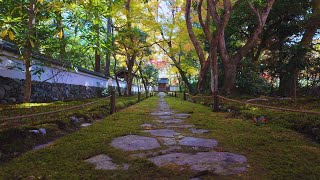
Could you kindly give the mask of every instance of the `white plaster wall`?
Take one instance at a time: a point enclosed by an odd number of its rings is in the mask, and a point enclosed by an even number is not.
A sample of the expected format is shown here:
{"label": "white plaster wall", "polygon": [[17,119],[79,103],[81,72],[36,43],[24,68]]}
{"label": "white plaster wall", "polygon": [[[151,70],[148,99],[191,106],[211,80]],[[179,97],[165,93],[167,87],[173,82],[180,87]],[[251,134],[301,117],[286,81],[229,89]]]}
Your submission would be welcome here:
{"label": "white plaster wall", "polygon": [[170,86],[170,91],[179,91],[179,87],[177,86]]}
{"label": "white plaster wall", "polygon": [[[32,75],[32,81],[37,81],[42,82],[44,81],[52,83],[60,83],[78,85],[98,87],[102,87],[105,88],[109,85],[116,87],[117,85],[115,79],[107,79],[89,74],[75,70],[68,70],[62,67],[54,65],[50,66],[43,66],[39,64],[39,61],[33,59],[33,64],[36,64],[31,67],[31,70],[35,70],[39,68],[43,69],[45,71],[39,75]],[[2,50],[3,55],[0,56],[0,76],[12,78],[17,79],[25,79],[25,75],[24,70],[25,72],[24,62],[18,59],[17,55]],[[119,87],[125,88],[127,83],[119,80]],[[132,90],[134,92],[138,92],[138,87],[135,85],[133,85]],[[144,88],[142,88],[140,92],[144,92]]]}

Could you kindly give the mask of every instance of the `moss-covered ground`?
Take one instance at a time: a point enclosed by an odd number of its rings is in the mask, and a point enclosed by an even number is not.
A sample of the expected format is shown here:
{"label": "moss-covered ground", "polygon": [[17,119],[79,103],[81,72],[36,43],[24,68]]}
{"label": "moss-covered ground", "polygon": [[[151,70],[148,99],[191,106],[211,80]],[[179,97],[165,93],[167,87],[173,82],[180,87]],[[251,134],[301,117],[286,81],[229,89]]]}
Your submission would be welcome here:
{"label": "moss-covered ground", "polygon": [[242,116],[234,116],[230,113],[222,112],[211,112],[211,108],[201,105],[195,105],[195,103],[178,101],[174,98],[170,98],[168,101],[171,107],[177,110],[185,112],[193,112],[192,118],[188,120],[199,127],[208,129],[212,131],[208,136],[216,138],[219,142],[221,147],[224,151],[236,152],[245,155],[248,159],[251,167],[248,173],[244,175],[245,178],[254,179],[318,179],[320,176],[320,145],[314,142],[300,134],[284,126],[280,123],[274,122],[270,122],[263,126],[257,126],[249,119],[238,118]]}
{"label": "moss-covered ground", "polygon": [[[101,119],[109,115],[109,98],[105,98],[91,105],[78,109],[64,111],[62,112],[28,118],[9,120],[2,120],[7,117],[14,117],[18,116],[58,110],[62,110],[66,108],[84,104],[89,102],[93,102],[99,100],[98,98],[89,99],[63,102],[62,101],[58,101],[50,103],[27,103],[12,105],[0,105],[0,163],[9,160],[14,157],[18,156],[22,153],[31,149],[38,144],[42,144],[80,129],[81,123],[91,123]],[[118,110],[136,103],[137,101],[137,96],[133,96],[129,97],[116,97],[116,106]],[[36,134],[29,131],[31,130],[35,130],[42,128],[46,129],[46,135]],[[79,120],[78,124],[71,121],[71,117],[75,117]]]}
{"label": "moss-covered ground", "polygon": [[[28,152],[0,166],[0,179],[34,178],[43,179],[156,179],[186,179],[190,178],[191,173],[187,172],[179,173],[172,168],[158,168],[151,163],[145,160],[136,160],[128,158],[129,152],[122,152],[110,146],[112,139],[116,137],[131,134],[141,134],[141,129],[140,124],[152,122],[152,118],[148,115],[157,107],[158,97],[152,97],[120,111],[97,122],[90,126],[68,135],[56,141],[49,147],[42,149]],[[172,109],[177,111],[191,113],[191,117],[185,120],[187,123],[196,125],[196,127],[210,130],[210,133],[204,135],[205,137],[216,138],[219,142],[219,147],[217,150],[232,152],[245,155],[248,159],[250,167],[246,173],[236,177],[221,177],[203,176],[203,178],[228,179],[316,179],[320,178],[320,145],[311,141],[300,134],[292,130],[275,123],[269,123],[264,126],[256,126],[250,121],[243,119],[229,117],[229,113],[221,112],[218,113],[212,112],[210,108],[202,105],[180,100],[179,98],[167,97],[166,101]],[[84,162],[84,160],[102,153],[109,155],[117,163],[127,163],[130,165],[129,170],[116,170],[112,171],[94,170],[94,166]]]}
{"label": "moss-covered ground", "polygon": [[[254,118],[252,117],[266,116],[268,124],[273,124],[296,131],[311,139],[316,142],[320,143],[320,116],[317,114],[294,112],[279,110],[272,110],[265,108],[261,108],[249,105],[242,104],[219,99],[219,103],[222,108],[222,111],[231,111],[231,113],[227,116],[232,117],[236,117],[251,120]],[[292,99],[285,99],[275,98],[263,96],[262,99],[268,99],[268,101],[253,101],[249,103],[253,103],[275,107],[284,108],[299,110],[309,110],[317,112],[320,112],[320,98],[306,97],[299,98],[295,101]],[[212,106],[213,99],[209,96],[200,96],[202,95],[193,96],[189,95],[187,100],[207,106]],[[253,97],[243,97],[230,97],[233,99],[239,100],[245,102]],[[182,98],[182,94],[179,94],[179,98]]]}

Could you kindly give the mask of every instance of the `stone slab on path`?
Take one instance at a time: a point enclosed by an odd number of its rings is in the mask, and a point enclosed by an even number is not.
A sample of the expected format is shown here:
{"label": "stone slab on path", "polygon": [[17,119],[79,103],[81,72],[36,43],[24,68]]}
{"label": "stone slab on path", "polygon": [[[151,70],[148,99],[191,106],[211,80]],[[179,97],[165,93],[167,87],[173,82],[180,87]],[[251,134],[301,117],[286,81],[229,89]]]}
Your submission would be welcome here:
{"label": "stone slab on path", "polygon": [[181,118],[182,119],[187,118],[191,116],[190,114],[182,113],[178,114],[175,114],[173,115],[177,118]]}
{"label": "stone slab on path", "polygon": [[130,155],[131,158],[147,158],[161,155],[165,154],[174,153],[182,149],[180,146],[170,146],[166,149],[155,151],[149,151],[141,153],[135,154]]}
{"label": "stone slab on path", "polygon": [[171,116],[172,114],[172,112],[154,112],[149,114],[152,114],[150,115],[157,116]]}
{"label": "stone slab on path", "polygon": [[177,124],[182,123],[185,121],[178,119],[172,119],[168,120],[153,120],[158,123],[171,124]]}
{"label": "stone slab on path", "polygon": [[210,131],[208,130],[202,129],[190,128],[190,131],[194,134],[202,134],[207,133]]}
{"label": "stone slab on path", "polygon": [[185,122],[183,120],[177,119],[171,119],[169,120],[164,120],[163,123],[168,124],[173,124]]}
{"label": "stone slab on path", "polygon": [[183,153],[175,153],[157,156],[148,159],[158,166],[161,167],[171,164],[174,164],[181,167],[180,170],[184,170],[186,167],[193,171],[200,172],[208,171],[215,174],[224,175],[228,175],[239,174],[247,170],[247,160],[244,156],[236,154],[225,152],[200,152],[195,154]]}
{"label": "stone slab on path", "polygon": [[90,158],[84,161],[95,165],[95,169],[100,170],[115,170],[122,169],[126,170],[130,167],[129,166],[128,164],[118,165],[112,162],[112,160],[109,156],[104,154],[101,154]]}
{"label": "stone slab on path", "polygon": [[160,142],[164,145],[169,146],[176,145],[177,143],[175,138],[170,138],[164,137],[166,138],[158,138]]}
{"label": "stone slab on path", "polygon": [[145,130],[142,132],[147,132],[154,136],[167,137],[173,137],[180,134],[180,133],[175,132],[175,131],[167,129],[159,129],[155,130]]}
{"label": "stone slab on path", "polygon": [[129,151],[144,150],[148,150],[158,148],[160,147],[160,145],[157,140],[156,138],[153,138],[135,135],[126,135],[128,136],[124,136],[113,139],[113,140],[111,143],[112,146],[118,149],[120,149],[124,151]]}
{"label": "stone slab on path", "polygon": [[159,120],[160,119],[166,120],[164,119],[170,119],[174,117],[166,115],[164,116],[158,116]]}
{"label": "stone slab on path", "polygon": [[154,128],[155,126],[156,125],[148,124],[141,124],[140,127],[144,127],[142,128],[149,130]]}
{"label": "stone slab on path", "polygon": [[[177,114],[173,113],[164,101],[160,101],[159,106],[161,110],[150,114],[155,117],[154,124],[142,124],[141,127],[145,128],[144,132],[150,133],[152,137],[147,137],[135,135],[129,135],[116,138],[111,142],[112,146],[121,150],[126,151],[147,150],[145,151],[130,155],[131,158],[146,158],[158,166],[163,167],[168,166],[173,164],[179,167],[179,170],[190,170],[198,173],[207,172],[217,175],[230,175],[239,174],[247,170],[248,165],[247,160],[244,156],[227,152],[213,152],[211,149],[217,147],[218,143],[215,139],[210,139],[194,137],[188,137],[169,128],[182,128],[189,129],[194,134],[201,134],[209,132],[210,130],[194,128],[194,125],[185,124],[182,119],[190,117],[190,114],[181,113]],[[91,163],[96,163],[96,168],[100,168],[104,165],[112,169],[120,168],[124,169],[125,165],[121,166],[113,163],[110,157],[103,156],[93,159],[91,158],[85,161],[91,161]],[[169,129],[151,129],[154,127],[159,126],[159,124]],[[162,147],[160,146],[167,147],[166,149],[153,149]]]}
{"label": "stone slab on path", "polygon": [[179,139],[179,144],[184,146],[201,147],[213,148],[217,146],[218,144],[218,142],[216,140],[212,139],[208,139],[192,137],[185,137],[180,140]]}
{"label": "stone slab on path", "polygon": [[168,125],[165,127],[170,128],[191,128],[195,126],[193,125],[184,124],[182,125]]}
{"label": "stone slab on path", "polygon": [[81,127],[87,127],[92,125],[92,123],[83,123],[82,122]]}

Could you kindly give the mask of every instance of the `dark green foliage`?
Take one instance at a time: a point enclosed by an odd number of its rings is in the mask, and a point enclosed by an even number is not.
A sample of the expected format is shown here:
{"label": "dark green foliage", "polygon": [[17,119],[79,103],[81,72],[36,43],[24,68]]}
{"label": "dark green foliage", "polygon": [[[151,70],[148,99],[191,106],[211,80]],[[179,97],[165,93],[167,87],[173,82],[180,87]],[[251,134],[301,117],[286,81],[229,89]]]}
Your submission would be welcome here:
{"label": "dark green foliage", "polygon": [[242,94],[248,94],[253,96],[262,95],[266,95],[270,93],[271,88],[271,84],[265,79],[261,78],[261,73],[258,66],[250,60],[246,59],[247,60],[243,60],[241,65],[238,69],[236,83],[239,90]]}

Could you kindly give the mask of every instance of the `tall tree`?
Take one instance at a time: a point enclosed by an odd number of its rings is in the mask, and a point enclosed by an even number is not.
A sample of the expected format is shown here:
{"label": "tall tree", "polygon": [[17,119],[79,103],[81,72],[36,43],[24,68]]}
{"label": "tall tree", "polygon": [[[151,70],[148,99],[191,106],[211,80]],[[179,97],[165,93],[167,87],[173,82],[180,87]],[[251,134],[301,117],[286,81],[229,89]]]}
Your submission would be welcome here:
{"label": "tall tree", "polygon": [[[243,43],[244,45],[233,52],[230,53],[226,45],[225,30],[229,22],[231,15],[232,11],[236,8],[241,7],[243,1],[236,1],[233,6],[230,0],[223,0],[223,5],[221,8],[217,5],[219,1],[210,2],[210,12],[215,24],[218,34],[219,52],[223,63],[224,71],[225,77],[224,75],[223,88],[224,92],[228,94],[232,93],[235,89],[236,85],[236,73],[237,67],[242,59],[247,56],[251,49],[255,44],[259,38],[267,19],[271,9],[275,0],[267,0],[265,6],[260,10],[255,7],[251,2],[247,1],[247,6],[243,6],[250,9],[255,16],[257,22],[250,35],[248,39]],[[219,14],[222,10],[223,14]]]}
{"label": "tall tree", "polygon": [[[293,62],[294,65],[289,69],[289,74],[288,72],[289,77],[285,78],[287,86],[288,87],[282,87],[284,88],[286,93],[284,94],[287,94],[296,98],[297,84],[299,71],[298,64],[300,62],[305,62],[305,58],[307,53],[311,51],[310,50],[313,38],[320,26],[320,0],[312,0],[312,13],[310,17],[306,22],[303,35],[301,41],[296,45],[298,46],[297,50],[299,50],[295,54],[289,61]],[[280,85],[280,89],[283,84],[283,80],[281,84]]]}
{"label": "tall tree", "polygon": [[[198,85],[198,89],[201,91],[207,71],[210,64],[211,70],[211,89],[214,96],[214,110],[218,110],[218,78],[217,55],[217,48],[218,44],[217,37],[218,34],[216,30],[211,30],[214,29],[209,27],[212,22],[211,13],[210,13],[212,6],[216,5],[215,3],[211,3],[211,7],[209,1],[206,2],[207,7],[203,8],[203,0],[199,0],[196,8],[197,12],[198,20],[205,35],[205,38],[209,46],[209,53],[207,59],[205,59],[204,50],[205,47],[201,46],[193,30],[190,14],[191,6],[191,0],[187,0],[186,7],[186,12],[185,17],[189,36],[194,46],[200,61],[201,66],[200,77]],[[202,9],[206,9],[207,9],[206,16],[205,20],[203,20]]]}
{"label": "tall tree", "polygon": [[[107,48],[106,52],[106,56],[105,60],[106,58],[105,67],[105,74],[106,76],[110,76],[110,65],[111,59],[110,61],[111,55],[111,48]],[[107,42],[113,41],[114,37],[113,39],[113,34],[112,21],[111,17],[108,17],[107,22]],[[113,44],[112,42],[111,44]]]}
{"label": "tall tree", "polygon": [[24,57],[23,58],[25,62],[25,76],[24,97],[23,101],[26,102],[30,102],[31,94],[31,87],[32,83],[31,74],[31,63],[33,40],[34,34],[35,14],[35,0],[30,0],[29,4],[28,13],[28,32],[26,41]]}

